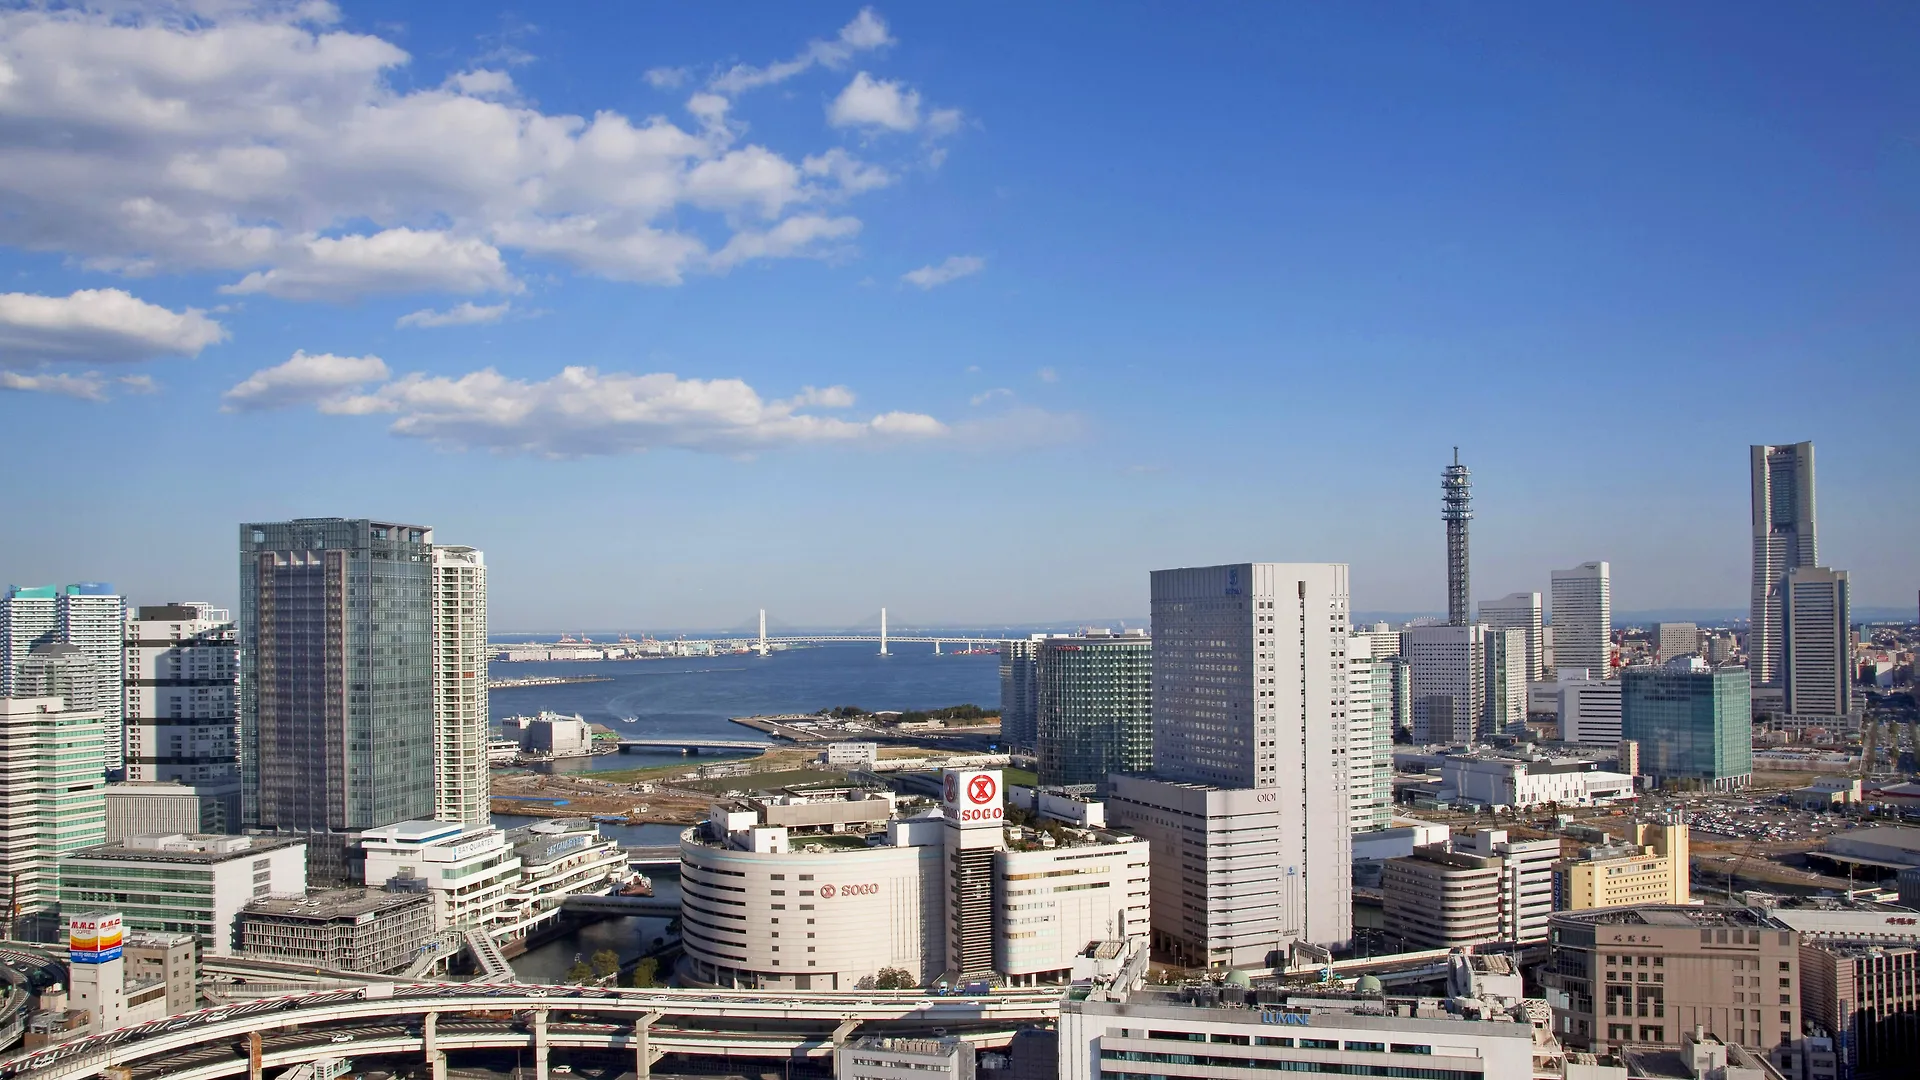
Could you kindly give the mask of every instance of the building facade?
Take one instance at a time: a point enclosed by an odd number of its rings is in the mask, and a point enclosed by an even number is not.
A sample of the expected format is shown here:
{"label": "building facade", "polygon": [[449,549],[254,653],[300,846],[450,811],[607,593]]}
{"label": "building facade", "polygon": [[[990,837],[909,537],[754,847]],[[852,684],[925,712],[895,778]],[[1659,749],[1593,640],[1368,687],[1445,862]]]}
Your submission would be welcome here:
{"label": "building facade", "polygon": [[[124,600],[109,583],[85,583],[27,588],[8,586],[0,610],[0,695],[19,697],[42,696],[30,692],[19,682],[23,665],[37,645],[68,645],[93,658],[99,677],[117,684],[120,679],[120,640],[124,615]],[[122,734],[123,706],[117,693],[96,703],[104,731],[103,751],[107,772],[116,773],[122,768]]]}
{"label": "building facade", "polygon": [[503,831],[490,825],[424,820],[404,822],[364,831],[359,842],[365,857],[364,881],[368,887],[424,891],[432,898],[435,929],[483,930],[496,936],[505,921],[510,891],[520,882],[520,862]]}
{"label": "building facade", "polygon": [[1371,654],[1373,642],[1369,635],[1351,635],[1347,644],[1348,693],[1347,698],[1347,754],[1350,831],[1359,832],[1385,828],[1391,824],[1392,802],[1391,798],[1393,713],[1397,657],[1385,657],[1376,661]]}
{"label": "building facade", "polygon": [[1551,578],[1554,661],[1559,668],[1584,667],[1596,678],[1607,678],[1612,672],[1610,564],[1604,561],[1592,561],[1568,570],[1552,571]]}
{"label": "building facade", "polygon": [[[9,916],[9,937],[18,940],[34,918],[50,920],[60,900],[60,858],[105,841],[105,819],[103,758],[104,722],[102,713],[66,709],[61,698],[0,698],[0,878],[5,878],[14,907]],[[33,924],[40,933],[54,929],[49,920],[44,926]]]}
{"label": "building facade", "polygon": [[487,751],[491,736],[488,689],[487,580],[483,553],[470,547],[436,545],[432,551],[433,717],[434,819],[478,824],[487,822],[490,804],[490,770]]}
{"label": "building facade", "polygon": [[1046,635],[1035,635],[1027,639],[1003,641],[1000,646],[1001,716],[1001,739],[1011,748],[1027,749],[1033,747],[1037,732],[1038,692],[1038,643]]}
{"label": "building facade", "polygon": [[1775,919],[1753,909],[1648,905],[1555,913],[1551,919],[1550,957],[1543,974],[1555,1015],[1555,1031],[1570,1048],[1601,1050],[1636,1042],[1670,1044],[1697,1026],[1730,1042],[1761,1051],[1792,1046],[1802,1038],[1798,934]]}
{"label": "building facade", "polygon": [[1749,635],[1747,649],[1750,674],[1755,686],[1777,686],[1784,677],[1782,665],[1785,636],[1783,610],[1787,574],[1794,569],[1818,565],[1815,504],[1813,443],[1750,446],[1751,483],[1752,565]]}
{"label": "building facade", "polygon": [[[238,783],[238,645],[230,613],[197,601],[135,607],[128,616],[123,646],[126,779],[130,782]],[[239,828],[237,817],[222,831]]]}
{"label": "building facade", "polygon": [[1555,909],[1564,911],[1632,905],[1690,905],[1690,832],[1684,821],[1664,823],[1634,823],[1625,841],[1586,848],[1579,858],[1565,861],[1554,870]]}
{"label": "building facade", "polygon": [[1529,809],[1550,804],[1560,807],[1591,806],[1634,797],[1634,782],[1631,774],[1601,770],[1594,760],[1578,758],[1514,757],[1501,754],[1448,755],[1439,762],[1444,789],[1452,791],[1455,799],[1482,805]]}
{"label": "building facade", "polygon": [[299,896],[258,898],[245,905],[238,917],[239,955],[249,958],[335,970],[386,973],[404,970],[435,932],[432,904],[427,894],[416,892],[390,892],[368,889],[340,889],[306,893]]}
{"label": "building facade", "polygon": [[218,784],[171,782],[128,782],[108,784],[105,789],[106,832],[105,841],[110,843],[136,836],[157,833],[219,834],[239,831],[239,788],[237,779]]}
{"label": "building facade", "polygon": [[976,1053],[972,1044],[962,1039],[951,1037],[927,1039],[868,1037],[851,1040],[834,1048],[834,1080],[973,1080],[976,1075]]}
{"label": "building facade", "polygon": [[1784,636],[1780,669],[1785,697],[1784,726],[1799,728],[1813,727],[1846,728],[1853,724],[1855,671],[1852,657],[1849,583],[1847,571],[1808,566],[1789,569],[1781,591]]}
{"label": "building facade", "polygon": [[1841,1080],[1869,1072],[1896,1076],[1904,1060],[1909,1071],[1920,1052],[1920,950],[1911,943],[1856,941],[1809,941],[1800,947],[1800,982],[1805,1019],[1822,1027],[1833,1036]]}
{"label": "building facade", "polygon": [[240,526],[240,702],[244,816],[249,827],[298,832],[354,832],[432,816],[435,811],[431,529],[360,519],[320,518]]}
{"label": "building facade", "polygon": [[1269,793],[1277,812],[1277,874],[1292,886],[1281,895],[1280,946],[1297,940],[1329,945],[1349,941],[1352,927],[1348,771],[1339,765],[1347,751],[1348,572],[1345,563],[1245,563],[1154,571],[1149,584],[1154,642],[1154,775],[1166,780]]}
{"label": "building facade", "polygon": [[150,834],[76,851],[61,858],[61,905],[69,911],[107,905],[122,913],[128,927],[142,930],[196,934],[208,955],[234,956],[238,913],[257,896],[303,894],[306,887],[305,842],[289,837],[170,834]]}
{"label": "building facade", "polygon": [[495,936],[504,940],[520,939],[558,919],[566,896],[577,894],[603,894],[612,892],[629,878],[628,856],[614,839],[602,836],[592,821],[585,819],[556,819],[532,823],[507,831],[507,841],[519,866],[519,879],[510,886]]}
{"label": "building facade", "polygon": [[1543,642],[1544,619],[1541,593],[1536,592],[1515,592],[1496,600],[1480,602],[1478,609],[1479,620],[1491,631],[1517,629],[1525,632],[1525,659],[1526,681],[1543,681],[1551,676],[1544,663]]}
{"label": "building facade", "polygon": [[1589,675],[1585,669],[1561,669],[1557,685],[1559,712],[1559,732],[1561,741],[1583,745],[1617,746],[1623,735],[1623,695],[1621,681]]}
{"label": "building facade", "polygon": [[1037,708],[1035,746],[1038,782],[1047,787],[1089,788],[1104,797],[1110,774],[1144,773],[1152,768],[1152,640],[1142,630],[1115,633],[1100,631],[1072,637],[1053,637],[1037,642]]}
{"label": "building facade", "polygon": [[1655,624],[1653,632],[1657,661],[1668,662],[1682,657],[1701,654],[1698,625],[1690,622],[1663,622]]}
{"label": "building facade", "polygon": [[1412,734],[1416,743],[1470,743],[1482,737],[1487,711],[1487,665],[1486,628],[1480,624],[1412,627],[1402,633],[1402,647],[1409,666],[1413,715]]}
{"label": "building facade", "polygon": [[1659,667],[1628,669],[1619,681],[1621,737],[1637,743],[1640,773],[1653,784],[1723,791],[1743,789],[1750,783],[1752,770],[1751,687],[1746,669],[1731,667],[1710,670],[1695,657],[1683,657]]}
{"label": "building facade", "polygon": [[1408,950],[1462,947],[1495,942],[1537,943],[1546,940],[1553,903],[1553,867],[1561,853],[1556,839],[1525,841],[1509,839],[1506,830],[1480,829],[1470,836],[1449,838],[1448,843],[1416,848],[1410,857],[1387,860],[1382,867],[1381,890],[1385,931],[1404,940]]}
{"label": "building facade", "polygon": [[1490,734],[1524,734],[1528,715],[1528,666],[1525,631],[1517,628],[1501,629],[1488,628],[1485,634],[1486,675],[1485,682],[1487,716],[1482,727]]}

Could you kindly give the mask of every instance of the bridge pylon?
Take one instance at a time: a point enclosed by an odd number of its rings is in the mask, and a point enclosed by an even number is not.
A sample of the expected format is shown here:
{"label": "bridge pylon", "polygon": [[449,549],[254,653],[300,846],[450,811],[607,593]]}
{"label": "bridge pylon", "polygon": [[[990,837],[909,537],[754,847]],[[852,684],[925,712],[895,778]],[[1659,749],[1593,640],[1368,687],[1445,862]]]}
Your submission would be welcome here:
{"label": "bridge pylon", "polygon": [[757,651],[759,656],[766,657],[769,653],[766,630],[766,612],[764,608],[759,610],[759,619]]}
{"label": "bridge pylon", "polygon": [[880,611],[880,628],[879,655],[884,656],[889,655],[887,640],[887,609],[883,606]]}

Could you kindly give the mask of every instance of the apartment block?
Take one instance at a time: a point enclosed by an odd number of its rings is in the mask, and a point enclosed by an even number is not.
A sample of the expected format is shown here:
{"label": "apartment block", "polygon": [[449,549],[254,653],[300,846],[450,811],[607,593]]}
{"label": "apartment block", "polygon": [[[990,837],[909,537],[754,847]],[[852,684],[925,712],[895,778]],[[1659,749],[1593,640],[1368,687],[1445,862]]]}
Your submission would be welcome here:
{"label": "apartment block", "polygon": [[1470,836],[1415,849],[1411,857],[1387,860],[1382,867],[1381,892],[1387,933],[1404,938],[1408,950],[1461,947],[1500,942],[1534,943],[1545,940],[1553,904],[1553,866],[1560,856],[1559,840],[1511,840],[1505,830],[1480,829]]}
{"label": "apartment block", "polygon": [[1588,847],[1575,859],[1565,861],[1554,869],[1554,897],[1557,910],[1575,910],[1632,905],[1683,905],[1691,903],[1690,878],[1690,832],[1683,820],[1669,823],[1637,823],[1629,827],[1629,836],[1616,843]]}

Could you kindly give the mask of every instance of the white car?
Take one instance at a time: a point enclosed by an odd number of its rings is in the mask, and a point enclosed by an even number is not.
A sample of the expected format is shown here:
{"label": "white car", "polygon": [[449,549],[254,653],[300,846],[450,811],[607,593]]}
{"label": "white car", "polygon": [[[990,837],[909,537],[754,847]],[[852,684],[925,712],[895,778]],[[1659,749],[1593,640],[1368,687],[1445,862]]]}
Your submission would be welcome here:
{"label": "white car", "polygon": [[332,1043],[345,1043],[353,1041],[354,1036],[346,1033],[338,1033],[331,1036],[329,1040]]}

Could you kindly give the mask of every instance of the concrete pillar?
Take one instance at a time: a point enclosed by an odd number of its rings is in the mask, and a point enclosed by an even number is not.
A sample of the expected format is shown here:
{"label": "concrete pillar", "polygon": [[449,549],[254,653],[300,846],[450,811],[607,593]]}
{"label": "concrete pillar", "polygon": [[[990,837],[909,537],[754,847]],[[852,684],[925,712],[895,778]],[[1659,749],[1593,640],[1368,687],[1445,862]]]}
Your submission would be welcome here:
{"label": "concrete pillar", "polygon": [[424,1016],[422,1029],[424,1058],[430,1072],[430,1080],[446,1080],[447,1064],[446,1054],[436,1049],[437,1027],[437,1012],[428,1011]]}
{"label": "concrete pillar", "polygon": [[550,1080],[549,1068],[548,1027],[549,1010],[542,1008],[533,1011],[533,1031],[536,1080]]}
{"label": "concrete pillar", "polygon": [[262,1061],[263,1050],[261,1033],[256,1030],[248,1033],[248,1074],[249,1080],[262,1080],[263,1076]]}
{"label": "concrete pillar", "polygon": [[636,1080],[650,1080],[651,1066],[659,1055],[654,1052],[650,1045],[650,1026],[662,1017],[663,1013],[654,1010],[636,1019],[634,1029],[635,1066]]}

